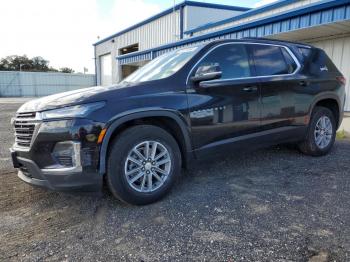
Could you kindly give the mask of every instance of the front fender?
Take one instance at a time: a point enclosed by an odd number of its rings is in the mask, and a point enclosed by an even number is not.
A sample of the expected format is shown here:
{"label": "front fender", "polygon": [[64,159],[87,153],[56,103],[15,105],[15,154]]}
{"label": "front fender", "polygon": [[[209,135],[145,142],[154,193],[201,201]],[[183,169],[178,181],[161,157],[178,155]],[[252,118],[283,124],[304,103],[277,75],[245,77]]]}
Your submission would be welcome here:
{"label": "front fender", "polygon": [[167,117],[175,120],[180,128],[185,141],[186,150],[188,155],[191,151],[192,153],[192,148],[190,136],[190,128],[185,119],[179,112],[172,110],[156,108],[150,108],[146,109],[138,110],[133,110],[125,112],[114,117],[107,125],[107,131],[103,140],[100,150],[99,173],[103,176],[106,172],[106,163],[109,143],[114,132],[117,128],[128,121],[135,120],[147,117]]}

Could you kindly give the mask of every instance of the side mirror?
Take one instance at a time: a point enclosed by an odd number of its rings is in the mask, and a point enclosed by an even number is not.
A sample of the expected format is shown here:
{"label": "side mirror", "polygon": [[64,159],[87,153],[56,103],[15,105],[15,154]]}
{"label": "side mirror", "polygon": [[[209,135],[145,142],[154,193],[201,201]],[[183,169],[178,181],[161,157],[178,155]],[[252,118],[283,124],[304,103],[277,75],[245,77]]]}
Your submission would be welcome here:
{"label": "side mirror", "polygon": [[217,63],[212,63],[214,64],[207,65],[203,65],[199,66],[194,76],[192,78],[191,76],[191,81],[196,82],[198,82],[212,80],[221,78],[222,74],[222,72],[219,64]]}

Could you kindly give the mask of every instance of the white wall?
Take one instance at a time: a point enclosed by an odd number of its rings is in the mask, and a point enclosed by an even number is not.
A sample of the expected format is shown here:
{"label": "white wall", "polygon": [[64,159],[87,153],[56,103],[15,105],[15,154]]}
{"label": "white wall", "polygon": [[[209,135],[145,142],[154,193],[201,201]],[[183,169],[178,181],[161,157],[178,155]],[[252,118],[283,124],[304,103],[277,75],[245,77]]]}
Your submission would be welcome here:
{"label": "white wall", "polygon": [[216,9],[203,7],[193,6],[186,6],[184,9],[184,31],[190,30],[209,23],[219,21],[228,18],[232,17],[241,13],[243,12],[241,11],[228,10],[220,9]]}
{"label": "white wall", "polygon": [[254,15],[231,22],[216,26],[200,31],[196,32],[192,35],[195,35],[193,36],[200,35],[210,32],[216,31],[230,27],[240,24],[246,23],[255,20],[274,15],[290,10],[304,6],[316,2],[321,1],[323,0],[301,0],[292,4],[286,5],[282,7],[277,8]]}
{"label": "white wall", "polygon": [[156,20],[141,26],[137,28],[100,44],[95,47],[97,61],[97,83],[101,84],[100,67],[100,57],[105,54],[111,53],[112,61],[112,83],[119,83],[121,75],[119,67],[117,64],[116,58],[118,55],[118,51],[123,47],[138,43],[139,45],[139,51],[146,50],[151,48],[178,40],[180,32],[180,12],[178,9],[176,12],[164,16]]}
{"label": "white wall", "polygon": [[345,107],[346,111],[350,111],[350,35],[341,37],[330,39],[314,41],[309,43],[326,51],[328,55],[343,74],[347,80],[346,90],[347,94],[347,98]]}
{"label": "white wall", "polygon": [[111,55],[111,60],[112,60],[111,64],[112,70],[112,82],[113,84],[116,80],[116,72],[115,61],[114,57],[116,56],[116,53],[114,49],[114,45],[115,44],[110,41],[105,41],[107,42],[102,43],[95,47],[95,52],[96,58],[95,56],[96,62],[95,60],[96,66],[96,73],[95,71],[96,77],[96,81],[98,85],[100,85],[102,81],[101,76],[101,61],[103,56],[109,54]]}
{"label": "white wall", "polygon": [[112,58],[110,53],[108,54],[107,54],[100,56],[100,69],[101,85],[104,86],[108,86],[112,84]]}

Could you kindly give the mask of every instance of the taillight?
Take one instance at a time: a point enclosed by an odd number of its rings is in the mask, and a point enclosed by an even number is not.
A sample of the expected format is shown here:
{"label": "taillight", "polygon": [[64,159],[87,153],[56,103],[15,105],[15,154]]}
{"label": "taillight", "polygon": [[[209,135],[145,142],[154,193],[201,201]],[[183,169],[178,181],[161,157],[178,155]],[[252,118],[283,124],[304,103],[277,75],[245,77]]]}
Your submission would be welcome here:
{"label": "taillight", "polygon": [[346,85],[346,78],[343,76],[339,76],[335,78],[344,85]]}

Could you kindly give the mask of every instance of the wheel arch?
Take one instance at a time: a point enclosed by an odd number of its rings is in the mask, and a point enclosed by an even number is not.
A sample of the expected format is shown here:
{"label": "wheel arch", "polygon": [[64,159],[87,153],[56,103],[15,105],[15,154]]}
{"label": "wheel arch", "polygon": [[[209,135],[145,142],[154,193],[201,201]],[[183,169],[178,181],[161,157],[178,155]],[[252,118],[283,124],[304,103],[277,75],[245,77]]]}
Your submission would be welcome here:
{"label": "wheel arch", "polygon": [[315,99],[312,105],[309,114],[311,119],[311,115],[313,111],[316,106],[322,106],[327,108],[331,110],[336,120],[336,127],[339,128],[341,121],[342,118],[341,113],[342,112],[341,107],[341,103],[338,96],[332,93],[330,94],[325,94],[321,96],[317,97],[317,99]]}
{"label": "wheel arch", "polygon": [[107,126],[107,131],[100,148],[99,165],[99,173],[103,176],[106,172],[106,164],[110,142],[124,130],[129,127],[139,124],[151,124],[162,127],[167,131],[175,138],[179,145],[185,165],[192,157],[192,148],[190,136],[190,127],[186,122],[185,118],[176,111],[163,109],[150,109],[148,110],[127,112],[113,118]]}

